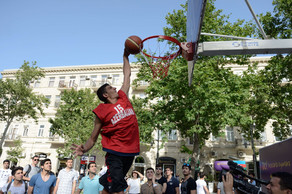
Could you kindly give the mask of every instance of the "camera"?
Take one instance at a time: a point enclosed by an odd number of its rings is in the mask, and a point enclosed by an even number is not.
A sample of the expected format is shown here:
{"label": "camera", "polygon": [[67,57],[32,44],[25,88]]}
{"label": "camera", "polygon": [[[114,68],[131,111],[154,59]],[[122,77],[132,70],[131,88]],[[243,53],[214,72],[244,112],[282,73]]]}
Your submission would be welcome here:
{"label": "camera", "polygon": [[[266,185],[269,183],[266,181],[254,178],[248,175],[243,171],[245,171],[243,167],[232,161],[228,161],[229,171],[232,175],[233,177],[233,187],[242,193],[249,194],[262,194],[264,193],[260,191],[260,187],[257,186],[252,184],[247,181],[248,178],[256,181],[257,185],[262,184]],[[221,172],[222,175],[226,180],[226,173],[229,172],[225,169],[224,168]]]}

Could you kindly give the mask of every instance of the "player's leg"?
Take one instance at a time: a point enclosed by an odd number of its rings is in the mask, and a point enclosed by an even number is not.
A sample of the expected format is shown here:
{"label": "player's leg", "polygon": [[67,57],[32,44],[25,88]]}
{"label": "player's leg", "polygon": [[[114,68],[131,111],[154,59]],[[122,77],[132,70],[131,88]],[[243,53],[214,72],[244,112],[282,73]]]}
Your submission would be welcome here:
{"label": "player's leg", "polygon": [[[119,156],[112,154],[107,153],[106,156],[106,164],[108,168],[107,172],[100,178],[100,182],[104,187],[104,194],[111,193],[118,193],[122,194],[127,187],[128,186],[126,181],[125,178],[125,171],[127,171],[126,173],[127,173],[131,165],[134,157],[130,157],[130,161],[127,156],[125,161],[125,157]],[[126,165],[126,161],[127,162],[131,163]]]}

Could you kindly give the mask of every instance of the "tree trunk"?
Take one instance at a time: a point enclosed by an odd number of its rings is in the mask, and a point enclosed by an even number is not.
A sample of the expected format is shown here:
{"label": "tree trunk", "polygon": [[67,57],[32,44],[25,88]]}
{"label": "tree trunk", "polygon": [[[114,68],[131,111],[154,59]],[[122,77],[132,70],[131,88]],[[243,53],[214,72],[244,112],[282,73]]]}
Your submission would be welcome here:
{"label": "tree trunk", "polygon": [[194,142],[193,140],[193,152],[191,160],[191,166],[193,170],[192,169],[192,174],[194,178],[197,177],[196,173],[197,173],[195,169],[198,167],[195,165],[199,164],[197,162],[199,161],[200,157],[200,149],[199,134],[195,133],[194,132],[193,138]]}
{"label": "tree trunk", "polygon": [[1,138],[0,145],[1,149],[0,156],[2,155],[3,149],[3,144],[6,137],[7,132],[11,124],[13,119],[9,120],[11,121],[7,121],[6,125],[6,129],[5,127],[3,134]]}

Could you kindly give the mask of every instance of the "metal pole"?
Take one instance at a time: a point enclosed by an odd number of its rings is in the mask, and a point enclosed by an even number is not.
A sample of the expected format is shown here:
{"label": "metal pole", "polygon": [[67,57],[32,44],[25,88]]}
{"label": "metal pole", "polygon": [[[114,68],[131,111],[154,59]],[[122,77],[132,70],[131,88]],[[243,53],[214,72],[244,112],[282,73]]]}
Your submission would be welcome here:
{"label": "metal pole", "polygon": [[156,164],[160,163],[159,162],[159,129],[157,129],[157,153]]}
{"label": "metal pole", "polygon": [[248,40],[257,40],[253,38],[241,37],[228,35],[216,34],[210,33],[206,33],[202,32],[201,35],[211,36],[218,37],[228,38],[233,39]]}
{"label": "metal pole", "polygon": [[253,158],[254,170],[255,178],[258,178],[257,169],[256,160],[257,162],[255,151],[255,149],[253,137],[253,130],[255,126],[255,124],[252,124],[250,127],[251,143],[253,154]]}
{"label": "metal pole", "polygon": [[268,38],[262,27],[257,18],[251,6],[252,5],[250,5],[248,0],[245,0],[246,3],[250,11],[253,16],[256,23],[260,31],[264,38],[264,39],[268,39]]}

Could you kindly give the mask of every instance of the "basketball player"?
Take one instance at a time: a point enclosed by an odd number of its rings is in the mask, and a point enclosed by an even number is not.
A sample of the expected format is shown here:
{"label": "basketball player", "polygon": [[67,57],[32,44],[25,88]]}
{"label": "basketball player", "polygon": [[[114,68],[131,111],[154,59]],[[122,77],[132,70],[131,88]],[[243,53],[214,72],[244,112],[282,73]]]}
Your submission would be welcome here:
{"label": "basketball player", "polygon": [[100,133],[103,136],[101,141],[103,149],[106,153],[105,160],[107,167],[107,172],[100,178],[100,182],[104,187],[103,193],[119,193],[123,194],[125,189],[127,188],[127,184],[124,178],[132,164],[135,155],[138,155],[140,151],[139,144],[139,132],[137,119],[131,103],[128,98],[128,94],[130,86],[130,81],[131,71],[128,57],[129,53],[125,49],[123,59],[123,71],[124,77],[123,84],[120,90],[117,92],[115,87],[108,84],[104,84],[98,89],[97,94],[100,100],[105,103],[101,103],[96,109],[92,110],[96,116],[93,131],[90,137],[84,145],[77,145],[73,144],[72,149],[74,152],[75,156],[81,156],[93,147]]}

